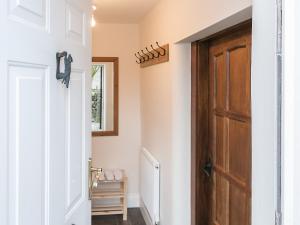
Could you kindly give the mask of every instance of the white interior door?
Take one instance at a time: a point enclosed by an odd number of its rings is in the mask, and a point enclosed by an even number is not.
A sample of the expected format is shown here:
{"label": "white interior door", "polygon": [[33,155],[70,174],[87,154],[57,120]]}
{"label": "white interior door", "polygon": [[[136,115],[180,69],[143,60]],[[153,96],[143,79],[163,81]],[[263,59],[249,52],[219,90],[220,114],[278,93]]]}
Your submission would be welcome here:
{"label": "white interior door", "polygon": [[[88,197],[88,160],[90,153],[90,75],[91,54],[89,18],[91,4],[89,0],[0,0],[0,26],[1,30],[0,41],[0,146],[0,225],[89,225],[91,220],[91,209]],[[69,89],[56,79],[56,52],[67,51],[74,58]]]}

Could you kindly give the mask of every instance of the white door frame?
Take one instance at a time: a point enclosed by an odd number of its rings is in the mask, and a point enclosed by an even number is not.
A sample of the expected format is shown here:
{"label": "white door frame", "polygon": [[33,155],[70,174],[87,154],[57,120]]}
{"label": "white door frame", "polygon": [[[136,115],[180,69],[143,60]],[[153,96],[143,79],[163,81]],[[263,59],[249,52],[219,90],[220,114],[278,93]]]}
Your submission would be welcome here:
{"label": "white door frame", "polygon": [[300,149],[297,142],[300,138],[299,120],[298,118],[300,114],[300,97],[299,86],[300,82],[299,67],[300,59],[297,53],[300,49],[299,41],[300,33],[299,11],[300,5],[297,0],[283,0],[283,118],[283,166],[282,172],[283,182],[283,192],[282,196],[283,204],[283,225],[294,225],[298,224],[300,220],[300,216],[299,212],[300,208],[300,195],[299,197],[300,189],[300,165],[299,161],[300,155]]}
{"label": "white door frame", "polygon": [[272,0],[253,0],[253,19],[252,64],[252,152],[252,191],[252,225],[271,225],[275,224],[275,214],[277,207],[277,200],[278,190],[277,185],[278,163],[277,159],[278,145],[278,139],[280,131],[278,128],[278,108],[280,108],[278,91],[277,66],[277,12],[276,1]]}

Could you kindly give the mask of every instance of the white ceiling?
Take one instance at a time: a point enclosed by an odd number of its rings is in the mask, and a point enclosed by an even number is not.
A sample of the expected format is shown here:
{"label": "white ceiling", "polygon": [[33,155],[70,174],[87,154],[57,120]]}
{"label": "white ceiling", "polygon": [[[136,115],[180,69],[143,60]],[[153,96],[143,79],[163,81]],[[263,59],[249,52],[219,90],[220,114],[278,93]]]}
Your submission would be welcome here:
{"label": "white ceiling", "polygon": [[97,9],[94,13],[97,22],[114,23],[138,23],[152,8],[159,0],[93,0],[94,5],[96,5]]}

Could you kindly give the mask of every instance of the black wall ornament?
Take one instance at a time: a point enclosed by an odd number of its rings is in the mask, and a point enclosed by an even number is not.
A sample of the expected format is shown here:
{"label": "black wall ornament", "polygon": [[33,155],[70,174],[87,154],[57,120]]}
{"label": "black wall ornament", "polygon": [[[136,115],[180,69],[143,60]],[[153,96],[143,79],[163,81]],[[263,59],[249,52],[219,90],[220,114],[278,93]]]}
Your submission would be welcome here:
{"label": "black wall ornament", "polygon": [[[57,53],[56,54],[57,67],[56,74],[56,79],[58,80],[62,80],[62,83],[66,85],[67,89],[69,86],[71,71],[71,65],[73,61],[71,54],[68,55],[68,53],[64,51],[65,52]],[[60,70],[60,62],[62,57],[64,57],[65,70],[64,73],[61,73]]]}

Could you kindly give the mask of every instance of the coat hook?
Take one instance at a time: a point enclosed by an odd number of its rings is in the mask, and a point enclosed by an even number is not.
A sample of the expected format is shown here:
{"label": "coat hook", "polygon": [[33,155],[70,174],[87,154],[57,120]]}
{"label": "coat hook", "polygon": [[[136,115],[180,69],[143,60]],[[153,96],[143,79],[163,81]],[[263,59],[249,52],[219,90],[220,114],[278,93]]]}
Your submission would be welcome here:
{"label": "coat hook", "polygon": [[162,56],[165,56],[166,54],[166,49],[162,48],[159,44],[160,43],[156,42],[157,46],[165,52],[163,54],[159,53],[161,57]]}
{"label": "coat hook", "polygon": [[143,50],[141,50],[142,54],[147,57],[145,60],[145,61],[149,61],[150,58],[149,55],[145,54]]}
{"label": "coat hook", "polygon": [[143,59],[142,63],[146,62],[145,58],[139,53],[141,52],[138,52],[138,55]]}
{"label": "coat hook", "polygon": [[137,63],[140,64],[142,63],[141,57],[140,59],[137,55],[137,53],[135,53],[135,56],[139,61],[136,60]]}
{"label": "coat hook", "polygon": [[154,53],[153,56],[154,54],[154,58],[159,58],[160,56],[160,52],[155,49],[154,48],[152,44],[151,43],[151,47],[153,50],[154,51],[158,54],[156,57]]}
{"label": "coat hook", "polygon": [[146,47],[146,51],[151,55],[151,58],[149,59],[154,59],[155,57],[153,56],[155,56],[152,52],[148,50],[148,47]]}

